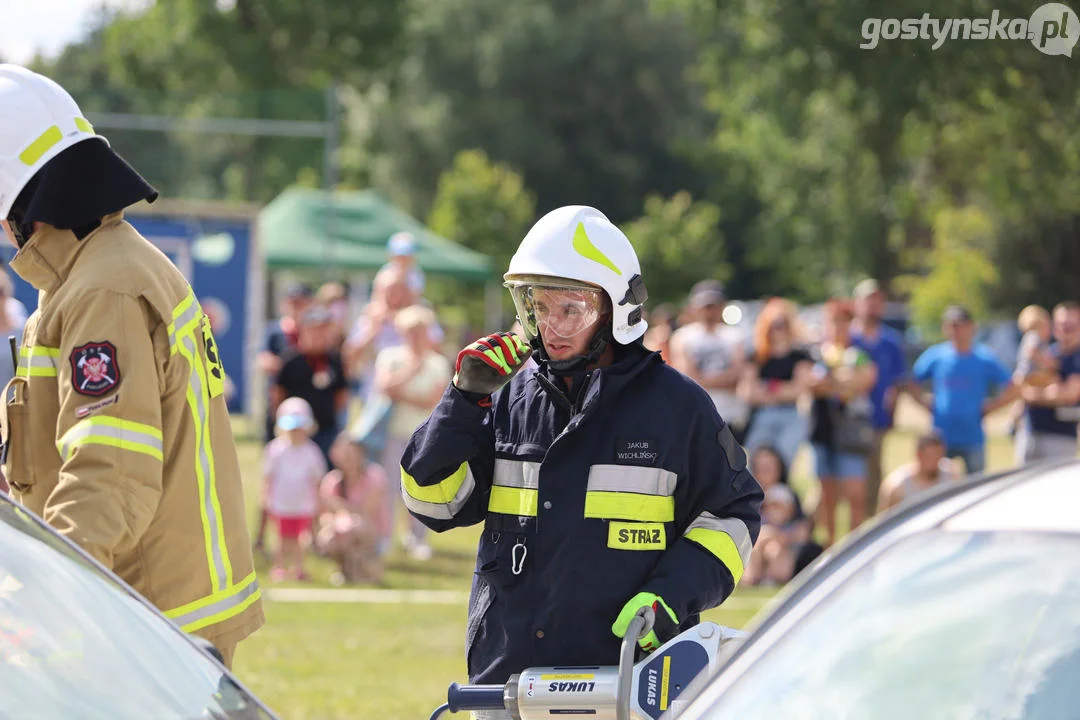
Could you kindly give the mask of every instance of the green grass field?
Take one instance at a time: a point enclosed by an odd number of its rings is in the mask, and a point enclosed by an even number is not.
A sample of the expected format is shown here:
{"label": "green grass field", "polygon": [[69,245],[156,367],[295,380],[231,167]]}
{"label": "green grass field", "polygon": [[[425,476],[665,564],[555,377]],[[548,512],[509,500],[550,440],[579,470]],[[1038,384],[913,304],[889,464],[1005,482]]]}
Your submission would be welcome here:
{"label": "green grass field", "polygon": [[[332,720],[352,718],[425,719],[443,701],[450,681],[465,682],[464,645],[466,603],[442,604],[294,603],[266,599],[267,625],[240,646],[234,663],[238,676],[282,718]],[[433,538],[434,558],[421,564],[397,549],[392,553],[382,588],[468,591],[479,528],[456,530]],[[725,605],[707,614],[709,620],[734,627],[743,627],[773,594],[769,590],[739,589]],[[885,445],[885,468],[895,467],[912,456],[915,431],[926,424],[922,412],[908,408],[900,414],[904,429],[890,434]],[[256,498],[260,476],[259,445],[244,441],[239,448],[249,498]],[[990,439],[989,470],[1011,467],[1011,442],[999,434]],[[814,484],[806,451],[793,468],[793,482],[802,494]],[[308,565],[315,579],[304,587],[329,587],[330,564],[312,557]],[[297,587],[296,583],[270,584],[265,562],[257,559],[264,589]]]}

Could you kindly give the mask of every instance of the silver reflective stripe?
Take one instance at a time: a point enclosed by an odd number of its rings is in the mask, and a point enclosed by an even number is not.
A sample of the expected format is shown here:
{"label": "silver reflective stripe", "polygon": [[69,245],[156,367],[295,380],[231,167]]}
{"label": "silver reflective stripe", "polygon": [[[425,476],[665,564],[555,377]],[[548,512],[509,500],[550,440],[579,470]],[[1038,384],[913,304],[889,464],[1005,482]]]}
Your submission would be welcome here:
{"label": "silver reflective stripe", "polygon": [[408,509],[418,514],[435,519],[450,520],[458,513],[468,500],[475,487],[475,480],[470,468],[466,463],[466,475],[454,497],[447,503],[432,503],[419,500],[408,495],[403,483],[400,491],[404,502]]}
{"label": "silver reflective stripe", "polygon": [[182,311],[173,321],[169,326],[169,343],[171,349],[175,348],[179,338],[186,335],[191,332],[194,324],[200,315],[201,309],[198,303],[194,299],[192,295],[180,304],[190,303],[187,308]]}
{"label": "silver reflective stripe", "polygon": [[189,332],[180,339],[186,358],[191,366],[189,381],[195,404],[196,460],[201,470],[202,491],[200,494],[208,527],[204,528],[204,533],[209,533],[213,567],[216,580],[214,587],[219,590],[229,586],[229,579],[222,552],[223,539],[219,533],[219,525],[214,503],[216,489],[213,482],[213,471],[206,446],[210,442],[207,403],[207,393],[196,367],[198,361],[198,350],[193,335]]}
{"label": "silver reflective stripe", "polygon": [[670,496],[674,494],[677,482],[677,474],[664,469],[639,466],[617,465],[592,465],[590,469],[588,480],[587,491],[592,492],[604,491],[609,492],[621,492],[660,496]]}
{"label": "silver reflective stripe", "polygon": [[493,484],[508,487],[527,489],[539,489],[539,475],[540,463],[496,458],[493,476]]}
{"label": "silver reflective stripe", "polygon": [[686,531],[687,532],[696,528],[722,532],[731,537],[737,548],[744,567],[749,565],[752,546],[751,536],[745,523],[736,518],[720,518],[708,512],[703,512],[693,521]]}
{"label": "silver reflective stripe", "polygon": [[129,448],[135,451],[153,455],[154,453],[145,450],[152,449],[157,451],[156,457],[160,460],[163,453],[163,444],[161,436],[136,430],[112,426],[90,421],[82,421],[74,426],[62,437],[59,448],[62,459],[66,462],[69,458],[72,450],[88,438],[95,437],[103,437],[140,446]]}
{"label": "silver reflective stripe", "polygon": [[20,366],[56,369],[58,365],[58,356],[46,354],[46,351],[53,349],[39,346],[35,346],[30,348],[23,347],[20,351],[21,358],[20,362]]}
{"label": "silver reflective stripe", "polygon": [[253,580],[235,594],[186,613],[182,615],[169,616],[172,621],[182,629],[190,625],[217,615],[225,613],[229,610],[238,606],[260,590],[257,580]]}

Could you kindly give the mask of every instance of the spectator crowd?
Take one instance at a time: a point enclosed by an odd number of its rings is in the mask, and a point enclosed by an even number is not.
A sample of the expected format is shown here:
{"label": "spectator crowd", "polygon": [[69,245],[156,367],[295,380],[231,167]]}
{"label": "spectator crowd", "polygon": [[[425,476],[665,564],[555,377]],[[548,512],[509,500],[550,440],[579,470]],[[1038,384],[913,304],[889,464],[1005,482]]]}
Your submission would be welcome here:
{"label": "spectator crowd", "polygon": [[[786,298],[768,298],[755,316],[742,323],[718,281],[703,280],[692,287],[683,306],[661,305],[650,310],[644,344],[703,388],[747,452],[752,472],[764,490],[763,526],[741,583],[784,584],[839,538],[841,513],[850,529],[928,489],[986,468],[986,416],[1007,407],[1016,464],[1077,456],[1080,415],[1080,302],[1063,301],[1050,310],[1029,305],[1016,318],[1020,339],[1015,367],[1010,369],[977,336],[976,320],[963,306],[950,306],[940,318],[944,340],[923,350],[909,363],[905,336],[886,322],[887,294],[875,279],[860,282],[850,297],[833,297],[822,305],[818,322],[807,322],[807,312]],[[380,583],[387,554],[396,544],[421,563],[432,556],[425,528],[407,513],[401,500],[399,466],[408,439],[437,403],[451,380],[458,339],[448,342],[434,308],[425,298],[425,276],[415,261],[416,241],[406,232],[389,238],[387,262],[372,279],[370,296],[354,316],[347,289],[339,283],[287,286],[279,301],[280,316],[270,324],[256,365],[267,380],[261,506],[254,545],[272,564],[271,579],[308,579],[304,558],[312,551],[335,562],[334,583]],[[916,437],[914,455],[884,476],[883,448],[904,394],[928,414],[930,430]],[[19,338],[27,311],[12,295],[11,278],[0,272],[0,330]],[[814,483],[791,483],[790,474],[801,451],[808,451]]]}
{"label": "spectator crowd", "polygon": [[[1008,407],[1016,464],[1077,456],[1080,413],[1080,302],[1066,301],[1049,310],[1035,306],[1023,309],[1016,321],[1022,335],[1015,369],[1008,368],[987,345],[976,341],[977,324],[969,310],[951,305],[941,317],[943,341],[925,349],[909,364],[904,335],[884,321],[888,298],[879,283],[870,278],[858,284],[851,297],[833,297],[822,306],[819,324],[811,325],[793,302],[782,298],[767,299],[748,330],[725,322],[728,301],[720,284],[709,279],[694,285],[682,310],[662,305],[651,312],[646,344],[704,388],[749,454],[752,472],[764,489],[763,527],[742,584],[783,584],[837,538],[838,509],[846,508],[850,528],[938,484],[985,470],[987,450],[985,420],[989,414]],[[883,444],[895,424],[898,401],[905,394],[926,411],[932,429],[916,438],[914,457],[883,477]],[[802,447],[808,448],[816,486],[801,499],[788,483],[788,473]]]}

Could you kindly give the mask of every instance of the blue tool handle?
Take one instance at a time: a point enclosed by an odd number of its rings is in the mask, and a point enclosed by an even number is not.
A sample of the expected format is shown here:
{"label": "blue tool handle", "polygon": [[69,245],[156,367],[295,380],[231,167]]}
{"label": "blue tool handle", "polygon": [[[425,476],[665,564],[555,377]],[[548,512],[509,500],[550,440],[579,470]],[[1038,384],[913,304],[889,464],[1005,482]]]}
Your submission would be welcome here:
{"label": "blue tool handle", "polygon": [[448,690],[448,703],[450,711],[455,713],[464,710],[504,709],[503,693],[504,685],[461,685],[452,682]]}

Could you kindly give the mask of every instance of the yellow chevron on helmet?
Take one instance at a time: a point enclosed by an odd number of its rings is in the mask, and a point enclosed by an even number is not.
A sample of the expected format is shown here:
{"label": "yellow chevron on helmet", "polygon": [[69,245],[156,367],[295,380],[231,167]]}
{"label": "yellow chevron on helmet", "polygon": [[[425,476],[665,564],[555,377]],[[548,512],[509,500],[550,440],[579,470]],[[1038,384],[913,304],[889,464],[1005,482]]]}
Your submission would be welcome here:
{"label": "yellow chevron on helmet", "polygon": [[526,235],[512,259],[504,276],[505,285],[512,288],[534,281],[538,275],[553,280],[573,281],[602,289],[610,298],[612,310],[612,336],[619,344],[628,344],[641,337],[649,327],[642,316],[642,307],[647,297],[636,252],[625,234],[597,209],[586,206],[565,206],[551,211],[538,220]]}
{"label": "yellow chevron on helmet", "polygon": [[51,79],[14,64],[0,64],[0,219],[6,218],[19,194],[37,172],[59,153],[77,143],[91,139],[107,142],[103,137],[96,135],[74,100],[66,91]]}

